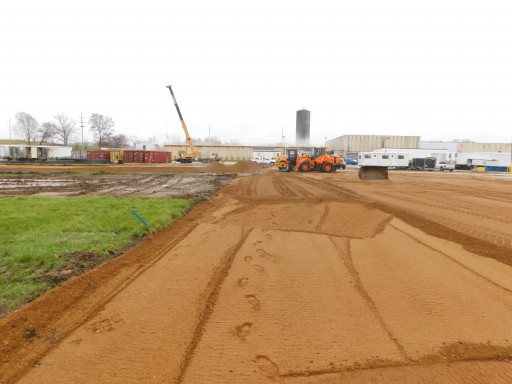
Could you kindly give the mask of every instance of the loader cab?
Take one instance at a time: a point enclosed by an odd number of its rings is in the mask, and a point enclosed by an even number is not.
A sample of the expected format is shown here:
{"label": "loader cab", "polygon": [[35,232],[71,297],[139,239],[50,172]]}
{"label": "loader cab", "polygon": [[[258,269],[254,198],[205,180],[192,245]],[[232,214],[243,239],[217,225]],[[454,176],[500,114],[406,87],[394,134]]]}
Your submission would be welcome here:
{"label": "loader cab", "polygon": [[311,159],[314,160],[317,158],[326,154],[326,150],[325,147],[315,147],[312,152]]}
{"label": "loader cab", "polygon": [[294,167],[295,166],[297,162],[298,150],[296,149],[288,149],[288,160],[290,165]]}

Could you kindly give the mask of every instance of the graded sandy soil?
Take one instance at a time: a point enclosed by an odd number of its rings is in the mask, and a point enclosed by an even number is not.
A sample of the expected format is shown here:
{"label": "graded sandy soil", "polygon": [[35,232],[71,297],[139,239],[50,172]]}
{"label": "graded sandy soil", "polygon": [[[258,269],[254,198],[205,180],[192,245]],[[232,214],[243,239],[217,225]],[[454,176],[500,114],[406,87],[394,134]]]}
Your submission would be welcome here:
{"label": "graded sandy soil", "polygon": [[280,173],[271,167],[253,175],[237,177],[208,202],[196,206],[188,215],[123,255],[63,284],[0,321],[0,382],[9,383],[326,383],[512,383],[512,174],[498,175],[466,173],[392,172],[388,181],[360,181],[352,168],[334,173]]}

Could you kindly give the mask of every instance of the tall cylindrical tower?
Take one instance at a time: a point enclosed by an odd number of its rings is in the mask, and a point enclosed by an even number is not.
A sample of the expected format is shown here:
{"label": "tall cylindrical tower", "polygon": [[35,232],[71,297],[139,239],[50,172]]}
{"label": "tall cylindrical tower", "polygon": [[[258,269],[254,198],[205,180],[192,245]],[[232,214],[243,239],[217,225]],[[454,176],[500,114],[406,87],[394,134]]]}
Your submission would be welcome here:
{"label": "tall cylindrical tower", "polygon": [[310,111],[306,110],[307,109],[303,109],[296,112],[296,146],[309,146],[310,142]]}

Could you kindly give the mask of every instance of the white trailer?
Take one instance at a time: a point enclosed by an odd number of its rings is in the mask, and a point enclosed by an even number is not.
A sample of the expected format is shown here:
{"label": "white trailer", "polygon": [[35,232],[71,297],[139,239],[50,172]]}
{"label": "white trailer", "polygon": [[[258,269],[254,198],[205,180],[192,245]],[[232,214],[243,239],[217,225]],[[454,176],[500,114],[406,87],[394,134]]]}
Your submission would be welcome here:
{"label": "white trailer", "polygon": [[398,168],[407,168],[409,164],[409,153],[401,153],[379,152],[361,152],[358,156],[358,164],[362,166],[378,166]]}
{"label": "white trailer", "polygon": [[429,149],[407,148],[382,148],[373,150],[373,152],[380,153],[405,153],[409,155],[409,159],[418,158],[425,158],[432,157],[436,158],[436,162],[447,161],[453,157],[453,153],[451,151],[444,149]]}
{"label": "white trailer", "polygon": [[506,153],[480,152],[460,152],[455,154],[455,161],[456,167],[461,168],[473,168],[479,166],[488,166],[507,167],[511,166],[512,160],[511,161],[512,156],[510,153]]}

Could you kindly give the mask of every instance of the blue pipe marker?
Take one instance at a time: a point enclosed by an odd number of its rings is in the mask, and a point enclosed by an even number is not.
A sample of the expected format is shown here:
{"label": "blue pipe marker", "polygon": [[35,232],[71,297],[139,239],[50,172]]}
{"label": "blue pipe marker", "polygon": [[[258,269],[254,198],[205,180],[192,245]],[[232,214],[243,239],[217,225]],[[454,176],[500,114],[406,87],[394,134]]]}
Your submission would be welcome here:
{"label": "blue pipe marker", "polygon": [[151,228],[151,226],[139,215],[132,209],[131,212],[139,218],[147,227]]}

